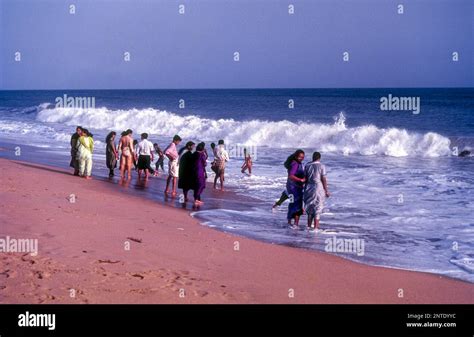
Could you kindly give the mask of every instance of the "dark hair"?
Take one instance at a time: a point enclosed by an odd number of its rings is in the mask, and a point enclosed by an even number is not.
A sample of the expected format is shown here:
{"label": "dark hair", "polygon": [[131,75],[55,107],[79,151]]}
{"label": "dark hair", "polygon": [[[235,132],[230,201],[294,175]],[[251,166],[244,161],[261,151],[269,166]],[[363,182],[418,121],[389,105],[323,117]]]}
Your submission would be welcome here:
{"label": "dark hair", "polygon": [[202,142],[198,144],[196,148],[196,151],[203,151],[205,147],[205,143],[203,142]]}
{"label": "dark hair", "polygon": [[109,143],[113,135],[114,137],[116,134],[116,132],[115,131],[111,131],[106,137],[105,142],[108,143]]}
{"label": "dark hair", "polygon": [[210,146],[213,150],[214,149],[216,145],[214,144],[216,143],[211,143]]}
{"label": "dark hair", "polygon": [[223,145],[224,143],[224,139],[223,141],[222,139],[218,141],[218,145]]}
{"label": "dark hair", "polygon": [[127,129],[126,132],[127,134],[131,134],[134,132],[130,129]]}
{"label": "dark hair", "polygon": [[82,131],[85,135],[89,136],[90,135],[88,130],[84,128],[83,127]]}
{"label": "dark hair", "polygon": [[127,131],[122,131],[121,134],[121,136],[126,136],[127,135]]}
{"label": "dark hair", "polygon": [[158,143],[155,143],[152,145],[157,146],[158,146]]}
{"label": "dark hair", "polygon": [[181,155],[184,151],[188,149],[193,145],[195,144],[194,142],[190,141],[188,141],[185,146],[181,147],[179,151],[178,152],[179,155]]}
{"label": "dark hair", "polygon": [[82,132],[83,128],[82,126],[76,126],[76,132],[78,128],[79,129],[80,129]]}
{"label": "dark hair", "polygon": [[147,139],[148,138],[148,134],[146,133],[142,133],[141,136],[142,139]]}
{"label": "dark hair", "polygon": [[173,141],[181,141],[182,140],[180,136],[179,135],[175,135],[173,138]]}
{"label": "dark hair", "polygon": [[321,158],[321,154],[318,152],[314,152],[312,156],[312,160],[315,161],[320,159]]}
{"label": "dark hair", "polygon": [[284,163],[284,167],[287,169],[291,168],[290,167],[290,165],[300,154],[304,154],[304,151],[300,149],[297,149],[293,154],[288,157]]}
{"label": "dark hair", "polygon": [[135,145],[139,142],[136,140],[137,139],[133,140],[133,145]]}

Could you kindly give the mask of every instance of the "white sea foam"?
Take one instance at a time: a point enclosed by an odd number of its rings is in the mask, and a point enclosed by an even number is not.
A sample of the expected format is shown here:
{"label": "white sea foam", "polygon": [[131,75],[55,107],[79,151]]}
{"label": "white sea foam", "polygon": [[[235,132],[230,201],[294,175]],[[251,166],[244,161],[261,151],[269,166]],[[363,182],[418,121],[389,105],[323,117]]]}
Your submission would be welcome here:
{"label": "white sea foam", "polygon": [[279,148],[316,147],[321,151],[348,154],[375,155],[382,155],[398,157],[413,156],[435,157],[450,155],[450,140],[442,135],[432,132],[421,134],[395,128],[379,128],[373,125],[369,125],[350,128],[346,126],[345,117],[341,112],[334,124],[309,123],[305,122],[252,120],[248,121],[237,121],[233,119],[210,119],[192,115],[182,116],[169,112],[150,108],[146,109],[110,110],[106,108],[86,109],[60,108],[46,108],[38,112],[37,119],[42,122],[67,124],[71,126],[80,125],[91,128],[120,131],[130,128],[139,133],[147,132],[153,135],[170,136],[177,133],[186,138],[197,138],[203,140],[212,140],[223,138],[230,143],[247,145],[275,147]]}

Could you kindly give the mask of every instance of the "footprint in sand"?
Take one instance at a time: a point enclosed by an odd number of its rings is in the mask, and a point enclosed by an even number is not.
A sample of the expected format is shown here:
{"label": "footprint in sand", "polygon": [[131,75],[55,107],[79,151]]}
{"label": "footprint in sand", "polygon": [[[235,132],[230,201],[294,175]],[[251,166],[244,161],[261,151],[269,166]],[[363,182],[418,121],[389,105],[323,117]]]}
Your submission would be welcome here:
{"label": "footprint in sand", "polygon": [[35,261],[34,261],[29,253],[22,255],[21,260],[25,262],[27,262],[31,264],[35,264],[37,262]]}
{"label": "footprint in sand", "polygon": [[48,272],[42,271],[35,271],[31,274],[35,277],[39,279],[43,279],[48,278],[52,275]]}
{"label": "footprint in sand", "polygon": [[207,291],[199,290],[194,290],[193,293],[195,296],[202,297],[204,297],[208,295],[209,293]]}
{"label": "footprint in sand", "polygon": [[127,237],[127,239],[138,243],[142,243],[142,239],[139,239],[131,237]]}
{"label": "footprint in sand", "polygon": [[131,276],[137,278],[142,279],[146,278],[144,276],[137,273],[133,274],[131,274]]}
{"label": "footprint in sand", "polygon": [[15,278],[17,276],[17,272],[9,269],[6,270],[0,273],[0,275],[6,278]]}
{"label": "footprint in sand", "polygon": [[121,262],[120,260],[113,261],[113,260],[108,259],[106,260],[97,260],[98,264],[99,263],[115,264]]}

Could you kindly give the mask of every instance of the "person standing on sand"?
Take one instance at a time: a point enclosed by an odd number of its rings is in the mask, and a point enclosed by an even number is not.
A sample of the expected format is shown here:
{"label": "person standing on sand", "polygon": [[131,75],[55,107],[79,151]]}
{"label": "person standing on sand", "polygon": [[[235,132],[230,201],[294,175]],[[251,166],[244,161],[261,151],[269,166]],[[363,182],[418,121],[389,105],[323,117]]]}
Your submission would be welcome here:
{"label": "person standing on sand", "polygon": [[86,179],[91,179],[92,161],[92,155],[94,147],[94,142],[91,133],[87,129],[83,129],[82,134],[79,138],[77,142],[77,158],[79,162],[79,176],[83,177]]}
{"label": "person standing on sand", "polygon": [[244,162],[241,168],[241,172],[243,173],[247,170],[249,171],[249,175],[253,174],[252,173],[252,160],[250,154],[247,153],[247,149],[245,147],[244,150]]}
{"label": "person standing on sand", "polygon": [[184,148],[180,150],[179,166],[179,170],[178,177],[179,175],[178,184],[178,188],[183,189],[184,201],[187,202],[188,200],[188,190],[195,190],[195,185],[193,179],[193,155],[192,151],[194,147],[195,143],[191,141],[186,143]]}
{"label": "person standing on sand", "polygon": [[288,177],[286,187],[290,201],[287,214],[288,224],[291,226],[292,219],[294,219],[294,225],[291,227],[296,228],[298,226],[300,217],[303,213],[303,189],[305,181],[304,170],[302,163],[303,159],[304,161],[305,154],[303,150],[297,150],[294,154],[287,159],[288,165],[285,161],[285,166],[288,166]]}
{"label": "person standing on sand", "polygon": [[107,136],[105,141],[106,143],[106,165],[109,170],[109,176],[110,178],[114,176],[114,169],[116,168],[118,159],[118,154],[115,143],[116,132],[112,130]]}
{"label": "person standing on sand", "polygon": [[326,176],[326,166],[320,163],[321,155],[319,152],[313,152],[312,162],[306,164],[304,171],[305,173],[306,182],[304,192],[304,203],[307,215],[308,215],[308,227],[313,230],[318,228],[319,224],[320,216],[323,210],[325,199],[331,195],[329,194]]}
{"label": "person standing on sand", "polygon": [[145,172],[145,179],[148,179],[149,173],[155,176],[155,172],[151,166],[151,162],[153,161],[153,145],[148,139],[148,133],[141,133],[141,141],[137,144],[137,148],[136,153],[138,156],[138,178],[141,179],[141,171],[144,170]]}
{"label": "person standing on sand", "polygon": [[205,144],[206,143],[202,142],[197,145],[196,150],[193,154],[193,170],[194,190],[194,194],[195,206],[198,206],[204,203],[201,200],[201,195],[206,186],[206,178],[207,176],[205,166],[206,168],[206,163],[208,155],[205,149]]}
{"label": "person standing on sand", "polygon": [[220,182],[220,188],[222,192],[224,189],[224,185],[225,177],[224,177],[226,162],[229,161],[229,156],[226,150],[225,149],[224,140],[219,140],[218,142],[218,146],[216,147],[214,151],[216,171],[216,175],[214,179],[214,189],[218,188],[217,187],[217,181],[219,178]]}
{"label": "person standing on sand", "polygon": [[168,146],[165,150],[164,154],[169,159],[168,168],[168,176],[164,193],[169,195],[169,185],[172,180],[172,192],[171,194],[173,197],[176,196],[176,183],[178,176],[178,160],[179,154],[178,156],[177,146],[182,140],[179,135],[175,135],[172,142]]}
{"label": "person standing on sand", "polygon": [[122,132],[122,136],[119,142],[118,149],[121,153],[120,162],[120,167],[121,179],[124,179],[126,171],[129,181],[131,178],[131,172],[134,154],[133,144],[133,140],[130,135],[131,135],[130,130]]}
{"label": "person standing on sand", "polygon": [[70,150],[71,156],[70,167],[74,168],[74,174],[75,176],[79,176],[79,163],[77,159],[77,142],[82,133],[83,128],[80,126],[76,126],[76,131],[71,137],[70,143],[71,147],[71,152]]}

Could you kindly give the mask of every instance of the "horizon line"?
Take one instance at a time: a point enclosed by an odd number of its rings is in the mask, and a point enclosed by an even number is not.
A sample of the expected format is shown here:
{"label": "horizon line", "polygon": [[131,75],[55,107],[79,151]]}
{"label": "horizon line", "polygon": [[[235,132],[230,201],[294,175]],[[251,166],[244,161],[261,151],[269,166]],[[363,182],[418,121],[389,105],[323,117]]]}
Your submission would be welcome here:
{"label": "horizon line", "polygon": [[80,88],[72,89],[70,88],[66,89],[62,88],[46,89],[6,89],[0,88],[0,92],[3,91],[88,91],[120,91],[147,90],[151,91],[160,90],[176,90],[174,91],[183,90],[333,90],[337,89],[342,90],[364,89],[368,90],[373,89],[474,89],[474,86],[450,87],[441,87],[435,86],[433,87],[288,87],[266,88]]}

